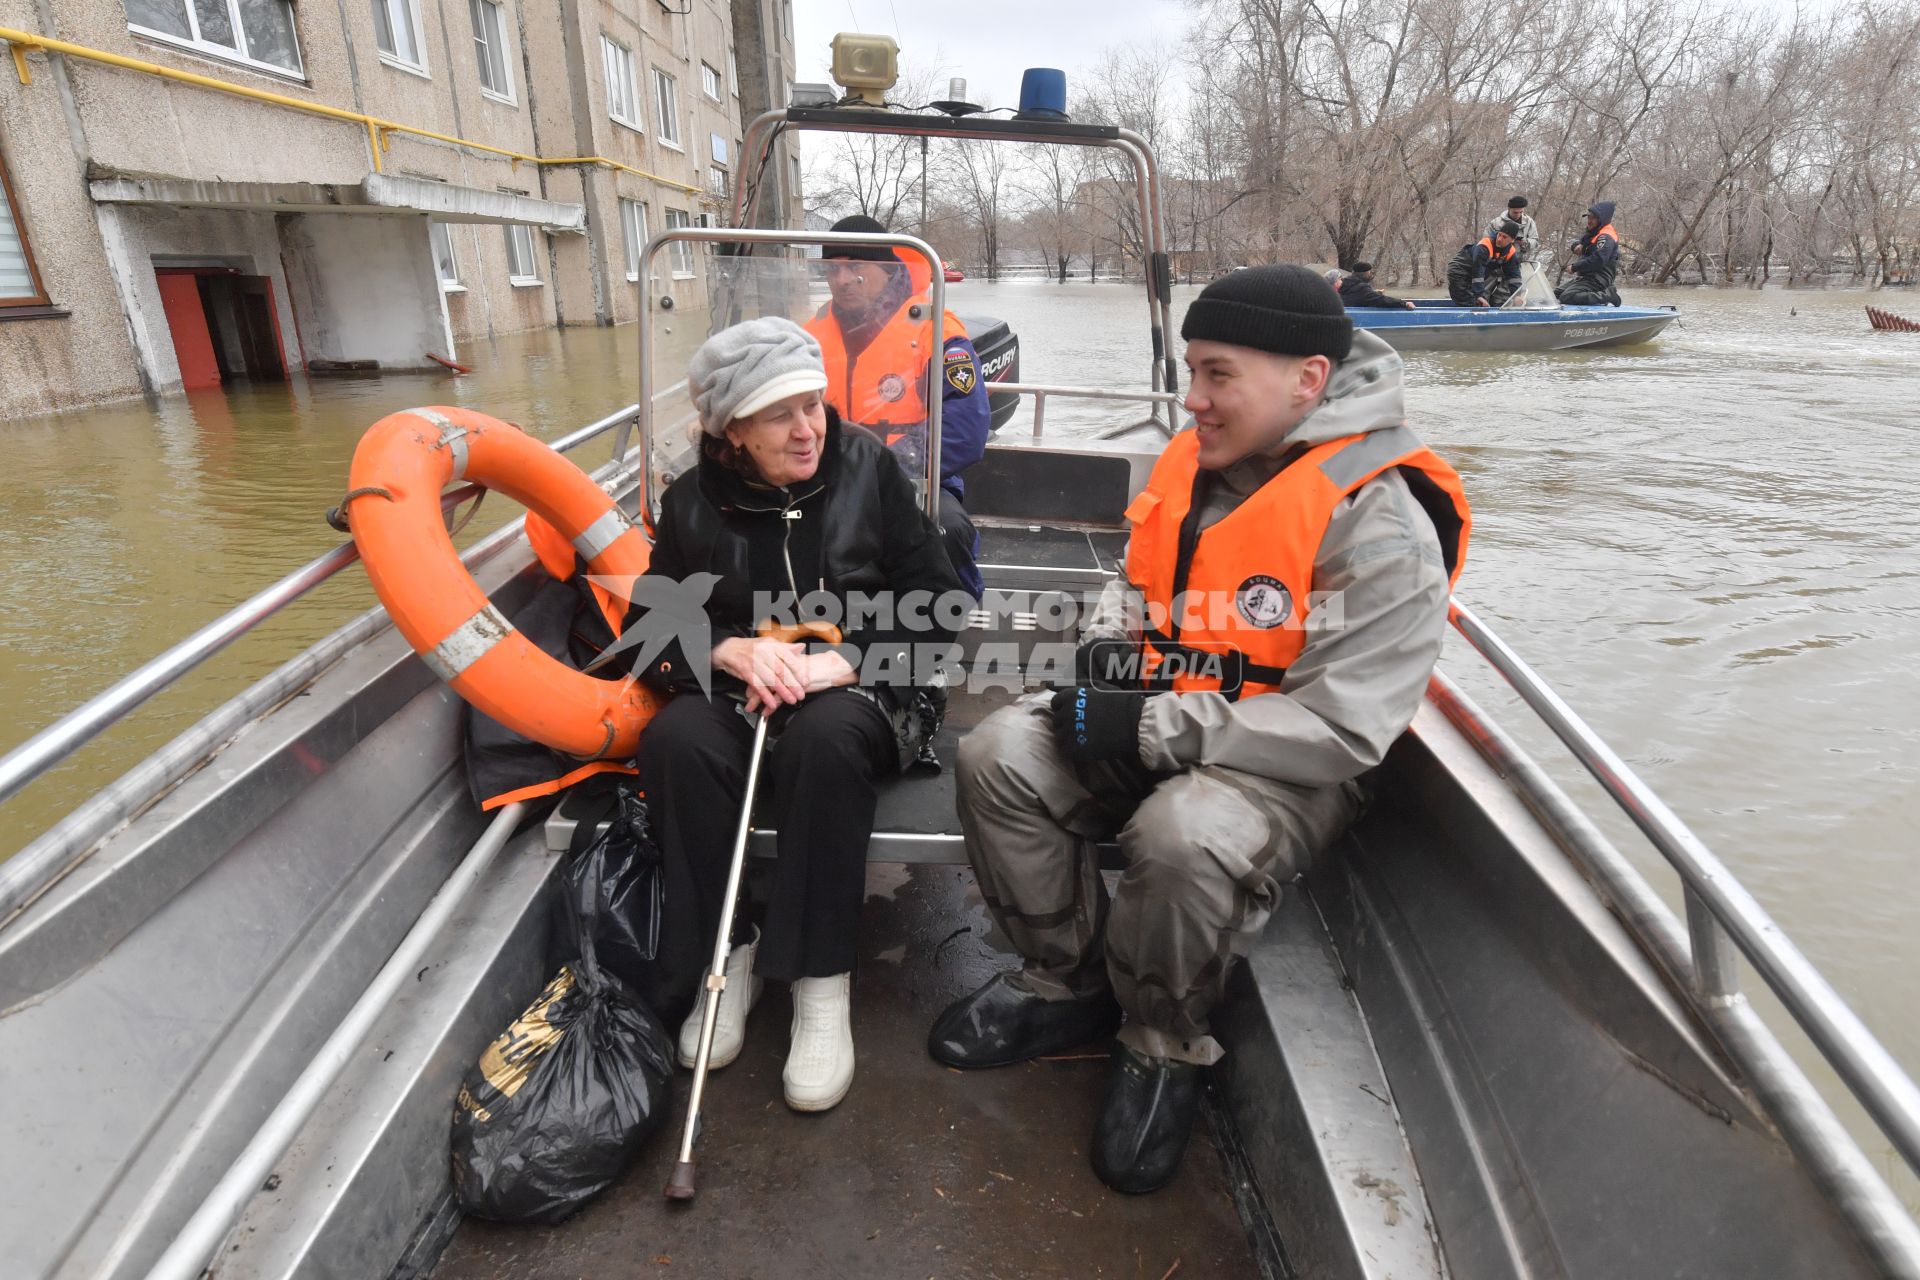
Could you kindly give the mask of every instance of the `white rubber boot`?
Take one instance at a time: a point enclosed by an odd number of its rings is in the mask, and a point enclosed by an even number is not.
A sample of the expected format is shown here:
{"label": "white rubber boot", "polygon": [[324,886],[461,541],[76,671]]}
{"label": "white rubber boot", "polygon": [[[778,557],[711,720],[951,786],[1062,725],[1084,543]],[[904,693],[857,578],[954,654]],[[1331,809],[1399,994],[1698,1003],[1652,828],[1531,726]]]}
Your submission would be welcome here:
{"label": "white rubber boot", "polygon": [[[727,984],[720,997],[709,1069],[725,1067],[737,1058],[742,1048],[747,1014],[758,999],[763,985],[761,979],[752,975],[759,934],[756,928],[751,941],[731,949],[725,968]],[[707,992],[703,991],[700,999],[680,1029],[677,1050],[679,1065],[690,1069],[694,1067]]]}
{"label": "white rubber boot", "polygon": [[850,1022],[850,973],[827,977],[799,979],[791,985],[794,1010],[789,1054],[783,1075],[786,1101],[791,1108],[805,1112],[825,1111],[837,1105],[847,1094],[853,1077],[855,1061]]}

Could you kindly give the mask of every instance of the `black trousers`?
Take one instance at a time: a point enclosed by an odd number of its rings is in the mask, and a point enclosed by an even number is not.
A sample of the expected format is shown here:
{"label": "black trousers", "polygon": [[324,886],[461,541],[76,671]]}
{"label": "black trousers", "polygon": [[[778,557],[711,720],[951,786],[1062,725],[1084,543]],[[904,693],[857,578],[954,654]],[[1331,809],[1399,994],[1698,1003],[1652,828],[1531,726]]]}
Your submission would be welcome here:
{"label": "black trousers", "polygon": [[[777,741],[770,740],[755,825],[777,830],[777,850],[755,971],[782,982],[849,972],[856,966],[858,912],[864,895],[866,854],[876,809],[878,780],[897,771],[898,756],[891,724],[874,702],[847,688],[812,694],[785,718]],[[677,696],[647,725],[638,757],[639,777],[666,853],[689,867],[693,901],[664,904],[680,925],[697,920],[698,935],[711,942],[718,919],[744,792],[753,728],[731,699]]]}

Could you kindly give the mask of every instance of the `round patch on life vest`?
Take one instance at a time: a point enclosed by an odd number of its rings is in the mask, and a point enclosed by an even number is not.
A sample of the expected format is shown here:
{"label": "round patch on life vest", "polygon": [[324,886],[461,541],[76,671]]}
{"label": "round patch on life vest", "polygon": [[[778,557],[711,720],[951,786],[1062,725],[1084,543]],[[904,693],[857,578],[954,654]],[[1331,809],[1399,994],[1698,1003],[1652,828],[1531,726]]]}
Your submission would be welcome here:
{"label": "round patch on life vest", "polygon": [[1271,576],[1255,575],[1242,582],[1235,593],[1236,609],[1245,621],[1254,627],[1270,629],[1281,624],[1292,614],[1292,603],[1290,593],[1284,584]]}
{"label": "round patch on life vest", "polygon": [[889,402],[899,401],[905,393],[905,381],[899,374],[890,373],[885,375],[880,379],[877,390],[881,398]]}

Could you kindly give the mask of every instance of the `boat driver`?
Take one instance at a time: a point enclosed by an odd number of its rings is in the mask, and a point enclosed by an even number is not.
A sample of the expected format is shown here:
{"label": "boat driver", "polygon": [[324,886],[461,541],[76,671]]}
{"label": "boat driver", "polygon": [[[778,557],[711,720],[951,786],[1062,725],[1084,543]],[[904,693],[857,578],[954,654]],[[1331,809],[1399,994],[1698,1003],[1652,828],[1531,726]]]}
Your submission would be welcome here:
{"label": "boat driver", "polygon": [[1517,242],[1522,230],[1520,225],[1510,219],[1501,219],[1490,234],[1466,245],[1450,261],[1447,271],[1447,286],[1451,300],[1457,306],[1482,308],[1499,305],[1521,285],[1520,260]]}
{"label": "boat driver", "polygon": [[[956,792],[967,851],[988,911],[1024,961],[946,1009],[930,1031],[931,1056],[958,1069],[1019,1063],[1119,1032],[1090,1153],[1094,1171],[1113,1189],[1152,1192],[1174,1177],[1199,1103],[1202,1069],[1224,1055],[1208,1024],[1234,964],[1256,943],[1287,882],[1346,830],[1363,808],[1363,778],[1413,719],[1441,648],[1451,585],[1465,553],[1470,516],[1457,474],[1406,428],[1401,359],[1380,337],[1354,327],[1333,290],[1310,268],[1282,264],[1237,271],[1206,286],[1183,318],[1193,424],[1168,444],[1132,505],[1124,575],[1106,587],[1084,631],[1072,686],[1027,696],[989,716],[960,742]],[[1110,900],[1097,863],[1096,842],[1116,837],[1126,864]]]}
{"label": "boat driver", "polygon": [[[873,245],[827,245],[822,255],[832,297],[804,327],[821,343],[829,382],[825,397],[846,423],[865,426],[893,449],[910,476],[924,475],[929,349],[931,341],[930,268],[918,255]],[[960,473],[983,457],[990,430],[990,408],[976,353],[964,327],[951,311],[944,312],[939,380],[942,400],[939,522],[949,555],[966,588],[978,599],[984,585],[976,563],[978,536],[962,504],[965,486]],[[832,225],[833,232],[885,233],[885,226],[871,217],[856,214]]]}

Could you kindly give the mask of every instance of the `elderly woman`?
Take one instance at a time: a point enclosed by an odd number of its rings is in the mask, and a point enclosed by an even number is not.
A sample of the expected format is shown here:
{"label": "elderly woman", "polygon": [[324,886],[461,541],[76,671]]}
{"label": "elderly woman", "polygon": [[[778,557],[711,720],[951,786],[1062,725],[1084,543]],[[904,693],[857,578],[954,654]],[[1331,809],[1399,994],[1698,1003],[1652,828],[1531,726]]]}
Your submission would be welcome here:
{"label": "elderly woman", "polygon": [[[757,825],[777,830],[777,858],[760,937],[735,930],[712,1052],[711,1066],[723,1066],[740,1053],[746,1015],[764,976],[791,983],[794,1012],[784,1083],[787,1104],[802,1112],[831,1109],[846,1095],[854,1071],[849,988],[878,781],[901,770],[933,729],[925,698],[899,682],[910,645],[951,643],[952,630],[909,630],[910,621],[933,621],[939,610],[901,610],[883,629],[846,627],[842,645],[808,647],[755,634],[767,601],[823,593],[840,601],[840,618],[871,623],[876,612],[846,610],[849,593],[879,599],[963,591],[936,528],[916,503],[913,487],[883,445],[859,431],[844,431],[822,397],[827,381],[817,340],[789,320],[768,317],[738,324],[709,338],[690,362],[689,385],[703,432],[700,464],[665,490],[649,575],[717,577],[704,609],[710,628],[710,684],[676,643],[646,676],[677,693],[643,735],[638,769],[664,844],[692,867],[695,901],[669,910],[693,909],[706,938],[716,926],[741,804],[755,715],[776,715]],[[691,1066],[702,1014],[697,1006],[680,1031],[679,1059]]]}

